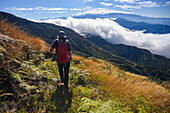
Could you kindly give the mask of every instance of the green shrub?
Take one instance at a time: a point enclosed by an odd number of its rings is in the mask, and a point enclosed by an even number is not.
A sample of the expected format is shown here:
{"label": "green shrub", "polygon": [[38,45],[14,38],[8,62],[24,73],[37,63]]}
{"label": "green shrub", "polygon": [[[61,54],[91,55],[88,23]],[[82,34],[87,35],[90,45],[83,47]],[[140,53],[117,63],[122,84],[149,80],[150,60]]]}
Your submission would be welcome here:
{"label": "green shrub", "polygon": [[77,110],[77,112],[82,112],[97,113],[119,113],[126,112],[122,110],[124,110],[123,106],[120,105],[122,104],[113,101],[111,100],[104,102],[100,100],[97,100],[95,101],[85,97],[84,96],[81,100],[80,106]]}
{"label": "green shrub", "polygon": [[75,84],[76,85],[82,85],[85,86],[88,82],[89,84],[89,78],[87,78],[91,75],[90,74],[86,72],[81,69],[80,69],[77,67],[71,67],[70,70],[70,82]]}

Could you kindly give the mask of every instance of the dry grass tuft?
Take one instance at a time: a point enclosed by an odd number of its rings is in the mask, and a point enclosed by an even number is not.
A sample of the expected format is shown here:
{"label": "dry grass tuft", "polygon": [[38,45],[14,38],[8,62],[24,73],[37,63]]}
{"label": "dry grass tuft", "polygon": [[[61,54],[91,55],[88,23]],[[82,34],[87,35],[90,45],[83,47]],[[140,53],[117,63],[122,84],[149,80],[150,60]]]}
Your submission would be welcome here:
{"label": "dry grass tuft", "polygon": [[0,33],[1,33],[15,39],[19,39],[25,41],[34,49],[38,51],[43,51],[48,49],[48,47],[44,41],[39,38],[36,38],[28,36],[26,33],[14,24],[12,24],[6,21],[8,20],[6,19],[2,20],[0,22]]}
{"label": "dry grass tuft", "polygon": [[82,59],[78,57],[79,60],[82,60],[81,62],[84,64],[81,68],[85,70],[87,70],[92,74],[91,77],[93,81],[97,82],[102,89],[113,96],[113,97],[121,99],[126,103],[128,104],[134,100],[140,95],[146,99],[149,103],[149,105],[158,107],[164,109],[170,109],[170,96],[167,89],[166,89],[162,86],[157,84],[154,82],[149,81],[147,77],[142,76],[123,71],[118,69],[118,68],[106,61],[94,58],[84,59],[83,61]]}

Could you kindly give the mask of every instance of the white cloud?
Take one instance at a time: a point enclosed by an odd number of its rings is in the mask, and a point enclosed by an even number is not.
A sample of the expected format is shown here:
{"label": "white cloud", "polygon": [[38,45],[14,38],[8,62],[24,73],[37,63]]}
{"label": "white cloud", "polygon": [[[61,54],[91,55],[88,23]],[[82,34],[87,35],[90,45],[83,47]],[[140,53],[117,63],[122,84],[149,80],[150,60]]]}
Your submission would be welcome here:
{"label": "white cloud", "polygon": [[76,8],[73,8],[69,10],[73,11],[80,11],[82,9]]}
{"label": "white cloud", "polygon": [[90,6],[88,10],[81,13],[76,14],[78,15],[91,14],[102,14],[115,13],[120,13],[129,14],[133,14],[133,12],[117,11],[112,9],[102,8],[92,8]]}
{"label": "white cloud", "polygon": [[136,4],[152,4],[152,1],[144,1],[143,2],[139,2]]}
{"label": "white cloud", "polygon": [[30,10],[34,10],[34,8],[19,8],[13,7],[11,8],[5,8],[8,10],[14,10],[21,11]]}
{"label": "white cloud", "polygon": [[131,31],[121,26],[117,23],[109,19],[76,19],[69,17],[69,18],[62,20],[64,19],[47,20],[43,22],[48,22],[55,23],[62,26],[68,27],[75,30],[76,31],[81,34],[84,33],[88,33],[98,35],[110,42],[115,44],[119,44],[120,43],[135,46],[146,49],[150,50],[151,52],[156,54],[163,55],[170,58],[170,34],[145,34],[141,31]]}
{"label": "white cloud", "polygon": [[108,6],[112,6],[114,4],[110,3],[100,2],[101,5]]}
{"label": "white cloud", "polygon": [[49,8],[41,7],[37,7],[39,8],[35,8],[35,10],[47,10],[52,11],[50,10],[54,11],[63,10],[68,10],[68,8]]}
{"label": "white cloud", "polygon": [[63,13],[68,14],[71,12],[71,13],[74,12],[78,12],[82,10],[83,9],[77,8],[60,8],[62,7],[54,8],[40,7],[30,8],[18,8],[14,7],[10,8],[7,8],[5,9],[10,10],[17,11],[18,14],[18,11],[22,12],[27,11],[36,11],[32,13],[41,14],[65,14]]}
{"label": "white cloud", "polygon": [[14,7],[10,8],[5,8],[8,10],[22,11],[27,11],[31,10],[34,11],[32,10],[39,11],[66,11],[70,10],[71,11],[79,11],[82,9],[76,8],[69,8],[71,9],[65,8],[50,8],[42,7],[28,8],[19,8]]}
{"label": "white cloud", "polygon": [[85,6],[87,7],[83,8],[83,10],[89,10],[93,8],[90,6]]}
{"label": "white cloud", "polygon": [[155,2],[149,1],[142,1],[144,2],[140,2],[136,3],[143,7],[159,7],[160,5]]}
{"label": "white cloud", "polygon": [[123,2],[127,1],[125,2],[129,1],[127,2],[132,3],[137,2],[135,4],[137,5],[126,5],[128,4],[120,5],[115,5],[115,7],[119,7],[126,10],[128,9],[132,10],[133,9],[141,9],[143,7],[159,7],[160,5],[155,2],[149,1],[135,2],[139,0],[115,0],[118,1]]}
{"label": "white cloud", "polygon": [[166,4],[162,6],[169,6],[170,5],[170,1],[168,1],[165,3]]}
{"label": "white cloud", "polygon": [[126,5],[115,5],[115,7],[119,7],[126,10],[129,9],[141,9],[141,7],[139,6],[132,6],[128,5],[124,4]]}
{"label": "white cloud", "polygon": [[67,8],[50,8],[42,7],[28,8],[19,8],[13,7],[11,8],[7,8],[7,10],[13,10],[20,11],[33,10],[40,10],[53,11],[66,10],[70,10]]}
{"label": "white cloud", "polygon": [[83,0],[84,3],[89,2],[94,2],[94,0]]}
{"label": "white cloud", "polygon": [[130,4],[137,2],[135,1],[140,1],[138,0],[114,0],[114,1],[122,3],[126,3],[124,2],[128,3],[132,3]]}
{"label": "white cloud", "polygon": [[166,5],[170,5],[170,1],[168,1],[167,0]]}

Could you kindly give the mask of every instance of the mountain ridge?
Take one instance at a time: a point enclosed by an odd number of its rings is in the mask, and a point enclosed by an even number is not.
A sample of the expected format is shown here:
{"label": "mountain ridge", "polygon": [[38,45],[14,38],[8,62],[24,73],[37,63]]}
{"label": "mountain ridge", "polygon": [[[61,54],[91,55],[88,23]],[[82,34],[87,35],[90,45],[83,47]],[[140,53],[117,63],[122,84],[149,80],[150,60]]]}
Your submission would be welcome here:
{"label": "mountain ridge", "polygon": [[[111,18],[115,18],[117,19],[113,20],[114,21],[121,25],[122,26],[131,30],[137,30],[144,31],[144,33],[162,34],[170,33],[170,18],[157,18],[145,17],[137,15],[116,13],[112,13],[108,14],[90,14],[77,16],[73,16],[73,18],[82,19],[88,18],[92,19],[101,18],[101,19],[108,18],[113,19]],[[164,24],[165,23],[167,24]]]}
{"label": "mountain ridge", "polygon": [[170,33],[170,27],[169,25],[155,24],[149,24],[145,22],[136,22],[130,21],[122,18],[118,18],[115,20],[113,20],[122,26],[131,30],[135,30],[144,31],[144,33],[148,33],[159,34],[165,34]]}
{"label": "mountain ridge", "polygon": [[[143,65],[148,65],[152,63],[154,63],[151,65],[158,62],[153,62],[147,61],[147,56],[146,58],[144,57],[145,55],[148,56],[149,54],[150,58],[155,59],[160,57],[165,58],[166,58],[166,57],[158,55],[153,54],[149,51],[145,49],[138,48],[134,46],[130,46],[123,44],[113,44],[108,42],[101,37],[99,36],[87,34],[86,37],[89,40],[106,50],[112,53],[127,59],[138,64]],[[170,67],[170,59],[167,59],[166,63],[168,63],[163,65],[167,65],[164,67],[169,67],[166,69],[169,69]],[[138,57],[141,60],[143,61],[138,61]],[[134,52],[138,52],[139,50],[140,52],[139,51],[140,54]],[[123,53],[126,52],[128,53]],[[160,66],[159,68],[161,68]],[[137,56],[134,56],[135,55]],[[133,58],[130,58],[131,57]]]}
{"label": "mountain ridge", "polygon": [[[0,22],[0,107],[0,112],[5,113],[28,113],[43,113],[47,112],[71,113],[88,112],[101,113],[105,112],[109,113],[120,112],[154,112],[158,113],[167,112],[170,110],[169,103],[169,97],[168,84],[169,82],[167,81],[160,85],[144,76],[139,75],[121,70],[115,65],[110,62],[106,60],[102,60],[94,57],[87,58],[78,56],[73,54],[73,58],[70,66],[69,77],[69,87],[65,88],[60,82],[60,77],[58,70],[57,62],[52,60],[51,56],[56,54],[51,54],[48,47],[44,41],[35,36],[31,37],[20,28],[20,29],[15,25],[4,20]],[[41,24],[37,24],[43,29]],[[53,28],[54,26],[49,25],[49,26]],[[62,28],[65,30],[67,28]],[[28,23],[24,23],[27,25]],[[29,23],[31,25],[33,23]]]}
{"label": "mountain ridge", "polygon": [[72,16],[75,18],[81,18],[79,19],[84,18],[90,18],[94,19],[99,18],[123,18],[130,21],[140,22],[144,22],[152,24],[157,24],[170,25],[170,18],[159,18],[149,17],[143,16],[132,14],[115,13],[114,13],[110,13],[106,14],[88,14],[76,16]]}
{"label": "mountain ridge", "polygon": [[[108,42],[99,36],[91,35],[87,34],[86,36],[88,40],[89,40],[105,50],[111,52],[111,53],[119,56],[136,63],[140,65],[141,66],[136,66],[137,69],[142,69],[143,67],[143,71],[142,75],[146,75],[147,77],[146,71],[150,71],[148,69],[144,70],[144,67],[149,69],[149,67],[147,66],[151,65],[156,68],[158,68],[162,70],[166,70],[166,74],[160,75],[161,73],[158,75],[162,76],[160,77],[166,79],[166,77],[169,81],[170,77],[170,60],[163,56],[153,54],[149,51],[145,49],[141,49],[134,46],[130,46],[122,44],[113,44]],[[154,73],[154,69],[156,71],[156,69],[152,68],[153,69],[152,73]],[[159,72],[156,72],[155,74],[156,76],[156,73],[159,73]]]}
{"label": "mountain ridge", "polygon": [[[88,40],[84,37],[80,35],[74,31],[68,28],[59,26],[53,24],[41,23],[37,23],[29,21],[28,21],[25,19],[19,18],[13,15],[12,15],[5,13],[0,12],[0,15],[4,17],[2,18],[7,18],[9,22],[14,23],[30,35],[34,37],[39,37],[44,40],[50,45],[57,36],[57,33],[61,30],[65,31],[65,32],[72,44],[73,48],[73,52],[79,55],[87,57],[95,57],[103,59],[108,60],[120,67],[123,70],[129,71],[135,73],[147,76],[149,76],[152,78],[154,78],[158,73],[158,78],[160,78],[162,80],[169,80],[168,76],[170,75],[168,73],[167,75],[167,70],[162,70],[158,68],[154,68],[154,67],[150,65],[150,67],[146,66],[141,66],[134,63],[129,60],[125,59],[126,58],[121,57],[109,52],[109,51],[103,49],[99,46],[92,42]],[[151,73],[150,70],[150,69],[152,69]],[[145,70],[147,71],[142,71]]]}
{"label": "mountain ridge", "polygon": [[[122,26],[131,30],[135,30],[144,31],[144,33],[162,34],[165,34],[170,33],[170,18],[159,18],[145,17],[137,15],[116,13],[111,13],[109,14],[89,14],[77,16],[73,16],[73,18],[80,19],[93,19],[100,18],[102,19],[107,18],[112,20],[116,22]],[[40,19],[40,21],[43,21],[51,19],[67,19],[67,17],[57,17],[59,18],[54,18]],[[137,17],[138,19],[135,20],[133,17]],[[163,24],[164,21],[168,21],[164,23],[166,23],[167,24]],[[142,21],[136,21],[140,19]],[[155,22],[156,19],[159,22]],[[150,21],[146,21],[150,19],[151,19]],[[120,16],[123,15],[125,16]],[[113,19],[114,18],[116,19]],[[146,19],[143,19],[144,18]]]}
{"label": "mountain ridge", "polygon": [[[0,33],[0,60],[0,80],[1,78],[0,87],[1,90],[0,95],[0,112],[16,112],[20,113],[27,112],[59,112],[63,113],[66,112],[70,113],[77,112],[99,112],[102,108],[104,112],[124,112],[125,110],[129,112],[140,112],[144,111],[148,112],[152,111],[155,112],[168,111],[167,107],[169,94],[167,90],[163,87],[150,80],[146,77],[138,75],[123,71],[111,64],[110,62],[92,57],[89,57],[88,59],[78,56],[73,55],[73,61],[71,62],[69,76],[69,88],[65,88],[59,83],[60,79],[57,66],[57,62],[52,62],[50,57],[46,56],[50,52],[46,51],[41,52],[34,49],[34,45],[28,45],[29,40],[25,41],[21,40],[16,37],[11,37],[4,35]],[[13,50],[14,52],[17,48],[16,55],[13,55]],[[10,50],[8,46],[12,47]],[[159,93],[161,90],[161,94]]]}

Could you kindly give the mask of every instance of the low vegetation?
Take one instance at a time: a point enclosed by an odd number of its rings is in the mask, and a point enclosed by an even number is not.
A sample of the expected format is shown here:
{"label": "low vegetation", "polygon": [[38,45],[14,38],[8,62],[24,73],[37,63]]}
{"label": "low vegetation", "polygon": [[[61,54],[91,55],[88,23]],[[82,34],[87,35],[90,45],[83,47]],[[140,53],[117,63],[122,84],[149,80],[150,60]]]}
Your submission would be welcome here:
{"label": "low vegetation", "polygon": [[0,19],[1,21],[4,17],[5,18],[9,21],[7,22],[13,23],[18,26],[24,31],[30,35],[28,36],[35,37],[39,37],[49,44],[51,44],[61,30],[65,32],[72,45],[75,54],[85,57],[95,57],[100,59],[107,60],[111,62],[115,65],[119,66],[120,69],[126,71],[141,75],[147,76],[156,81],[156,80],[160,83],[165,81],[169,81],[170,71],[169,72],[170,66],[170,61],[169,59],[162,56],[156,55],[151,54],[149,51],[134,47],[120,44],[116,44],[114,45],[107,42],[100,37],[98,36],[93,36],[93,34],[90,40],[87,35],[85,39],[85,37],[77,33],[73,30],[68,28],[47,23],[39,23],[27,20],[8,13],[2,12],[0,12]]}
{"label": "low vegetation", "polygon": [[42,40],[40,38],[36,37],[31,37],[29,36],[22,30],[14,24],[7,22],[7,19],[3,19],[5,20],[1,20],[0,23],[0,33],[1,33],[8,36],[13,38],[15,39],[19,39],[24,41],[28,43],[28,45],[29,45],[35,50],[42,51],[48,48],[47,44]]}
{"label": "low vegetation", "polygon": [[[163,83],[164,87],[161,85],[159,85],[145,77],[121,70],[110,62],[92,57],[86,58],[75,55],[73,55],[73,62],[71,62],[69,84],[69,88],[65,88],[58,84],[60,80],[58,72],[57,63],[51,61],[50,54],[42,50],[48,50],[48,46],[46,46],[44,42],[39,39],[40,43],[38,46],[38,40],[35,44],[31,43],[34,39],[34,38],[24,34],[20,35],[19,34],[11,35],[16,30],[5,31],[1,26],[0,43],[0,103],[0,112],[4,113],[7,112],[16,112],[20,113],[27,112],[34,112],[38,113],[47,112],[57,112],[61,113],[65,112],[72,113],[87,112],[96,113],[123,113],[121,112],[134,113],[138,112],[141,113],[147,113],[154,112],[159,113],[161,112],[166,113],[170,112],[169,99],[170,97],[168,89],[169,83]],[[21,38],[15,38],[14,36],[18,37],[21,36]],[[10,28],[13,28],[12,24]]]}
{"label": "low vegetation", "polygon": [[[116,67],[110,63],[106,61],[94,58],[92,58],[84,59],[76,55],[75,60],[78,59],[81,63],[80,68],[87,71],[91,73],[90,79],[94,85],[95,84],[103,92],[105,92],[104,95],[109,95],[111,98],[120,100],[127,106],[132,110],[136,110],[140,109],[138,107],[144,108],[147,111],[148,108],[152,111],[160,109],[165,109],[163,110],[169,109],[169,107],[168,103],[170,102],[169,99],[170,96],[167,89],[166,88],[162,86],[157,84],[146,77],[134,74],[127,72],[125,72]],[[170,87],[168,83],[164,83],[165,87]]]}

